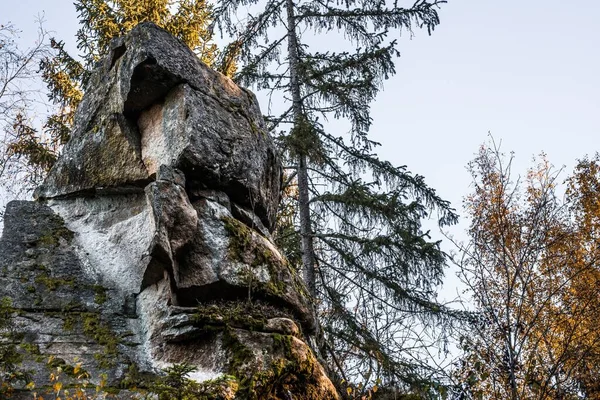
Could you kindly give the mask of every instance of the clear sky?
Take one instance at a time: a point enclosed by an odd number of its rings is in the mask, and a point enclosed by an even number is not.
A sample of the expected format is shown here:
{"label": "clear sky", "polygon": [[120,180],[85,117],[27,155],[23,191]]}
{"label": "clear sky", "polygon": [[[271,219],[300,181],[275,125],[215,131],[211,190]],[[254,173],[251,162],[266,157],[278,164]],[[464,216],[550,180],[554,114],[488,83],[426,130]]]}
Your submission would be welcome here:
{"label": "clear sky", "polygon": [[[462,198],[469,192],[470,177],[465,168],[490,131],[506,152],[514,151],[516,155],[515,167],[523,174],[533,155],[546,152],[550,161],[558,167],[565,165],[567,172],[571,170],[577,158],[600,151],[600,0],[503,0],[450,0],[440,9],[441,23],[430,38],[424,31],[417,31],[413,39],[406,37],[401,40],[402,57],[397,63],[397,75],[388,81],[373,108],[373,138],[384,145],[378,150],[381,157],[397,165],[407,165],[412,172],[424,175],[428,183],[460,211]],[[0,23],[11,21],[23,30],[22,43],[34,40],[34,16],[45,11],[46,27],[66,42],[69,49],[75,49],[76,14],[71,0],[0,0]],[[458,233],[467,226],[464,221],[454,232]]]}

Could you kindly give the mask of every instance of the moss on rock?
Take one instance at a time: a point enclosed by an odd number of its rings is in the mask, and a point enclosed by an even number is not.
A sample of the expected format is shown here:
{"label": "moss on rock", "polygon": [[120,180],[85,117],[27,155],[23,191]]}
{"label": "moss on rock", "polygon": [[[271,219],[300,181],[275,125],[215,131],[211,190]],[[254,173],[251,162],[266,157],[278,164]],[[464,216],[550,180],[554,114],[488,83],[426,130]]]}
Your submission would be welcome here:
{"label": "moss on rock", "polygon": [[73,331],[79,327],[84,335],[93,340],[104,348],[103,352],[95,354],[94,357],[101,369],[108,369],[114,367],[117,361],[118,351],[118,346],[121,342],[121,338],[113,331],[108,323],[102,320],[101,315],[96,312],[71,312],[64,314],[60,314],[63,320],[63,329],[66,331]]}
{"label": "moss on rock", "polygon": [[197,308],[197,312],[191,317],[195,325],[203,328],[212,327],[221,327],[230,326],[252,330],[262,330],[266,324],[269,313],[278,312],[274,307],[258,302],[253,303],[241,302],[226,302],[222,303],[200,304]]}
{"label": "moss on rock", "polygon": [[[42,272],[35,277],[34,281],[38,284],[44,285],[48,290],[53,291],[57,290],[60,286],[68,286],[73,288],[75,284],[73,278],[69,278],[69,279],[53,277],[46,273],[47,272]],[[35,289],[32,291],[35,292]]]}
{"label": "moss on rock", "polygon": [[65,240],[68,243],[72,243],[71,242],[74,237],[74,233],[66,227],[63,219],[55,214],[49,217],[50,220],[48,225],[51,227],[43,232],[43,234],[39,237],[37,241],[37,245],[44,247],[55,247],[59,245],[61,239]]}
{"label": "moss on rock", "polygon": [[100,285],[94,285],[93,288],[95,295],[94,300],[96,304],[100,305],[104,304],[107,300],[106,288]]}
{"label": "moss on rock", "polygon": [[302,341],[290,335],[258,333],[246,333],[242,331],[228,328],[224,331],[223,344],[229,354],[228,374],[235,376],[239,380],[238,394],[237,398],[255,400],[277,400],[291,397],[298,400],[329,400],[338,399],[337,392],[325,374],[309,347]]}
{"label": "moss on rock", "polygon": [[[286,275],[292,280],[296,278],[296,273],[289,268],[286,261],[283,257],[275,255],[273,250],[264,243],[265,239],[242,222],[232,217],[223,217],[224,226],[229,235],[229,246],[228,250],[229,258],[234,261],[238,261],[249,266],[247,270],[240,270],[241,277],[250,286],[255,286],[255,289],[261,290],[269,295],[286,298],[287,297],[286,288],[286,284],[281,277]],[[262,267],[266,267],[269,274],[269,278],[268,282],[262,282],[255,279],[254,276],[257,270]],[[301,285],[297,285],[294,290],[299,289]],[[304,293],[300,289],[299,293]]]}

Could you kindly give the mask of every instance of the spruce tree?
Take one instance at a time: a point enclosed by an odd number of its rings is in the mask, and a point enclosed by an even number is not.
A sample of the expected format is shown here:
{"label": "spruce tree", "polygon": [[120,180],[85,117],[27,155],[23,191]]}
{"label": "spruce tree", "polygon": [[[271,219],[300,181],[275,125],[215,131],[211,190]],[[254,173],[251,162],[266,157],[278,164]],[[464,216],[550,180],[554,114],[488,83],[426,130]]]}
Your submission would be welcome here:
{"label": "spruce tree", "polygon": [[[438,9],[443,1],[420,0],[408,8],[378,0],[271,0],[258,4],[252,0],[223,0],[216,6],[214,18],[219,27],[234,39],[223,58],[239,60],[241,66],[234,77],[241,84],[256,87],[285,102],[287,108],[267,119],[287,159],[286,198],[282,205],[276,239],[303,274],[308,290],[315,297],[322,327],[320,349],[332,370],[344,381],[360,382],[362,390],[382,382],[387,386],[429,395],[435,385],[435,370],[426,363],[417,361],[438,338],[433,336],[432,325],[442,326],[455,315],[435,301],[435,289],[441,282],[446,255],[421,227],[421,221],[435,213],[441,226],[456,222],[457,217],[450,205],[425,184],[424,178],[378,158],[374,151],[377,144],[368,137],[371,120],[369,106],[387,78],[395,73],[394,61],[399,54],[397,41],[390,36],[403,31],[412,34],[413,28],[425,28],[430,34],[439,22]],[[313,50],[316,41],[323,48],[323,37],[337,34],[344,38],[349,49]],[[345,136],[333,133],[329,118],[349,121],[349,129]],[[260,11],[242,18],[240,8],[260,7]],[[354,394],[358,387],[349,387]]]}
{"label": "spruce tree", "polygon": [[40,67],[43,79],[47,86],[49,100],[56,106],[43,125],[43,135],[40,134],[30,120],[21,115],[14,121],[13,134],[17,139],[8,147],[13,154],[26,157],[31,165],[41,171],[40,177],[51,168],[62,146],[69,138],[69,134],[75,111],[82,98],[86,82],[96,62],[107,53],[110,41],[114,38],[123,35],[141,22],[151,21],[162,27],[186,43],[208,65],[212,65],[218,53],[209,28],[211,7],[205,0],[146,0],[141,2],[137,0],[77,0],[73,3],[78,13],[80,28],[77,33],[77,44],[80,54],[75,56],[67,52],[63,41],[51,39],[50,44],[54,54],[42,60]]}

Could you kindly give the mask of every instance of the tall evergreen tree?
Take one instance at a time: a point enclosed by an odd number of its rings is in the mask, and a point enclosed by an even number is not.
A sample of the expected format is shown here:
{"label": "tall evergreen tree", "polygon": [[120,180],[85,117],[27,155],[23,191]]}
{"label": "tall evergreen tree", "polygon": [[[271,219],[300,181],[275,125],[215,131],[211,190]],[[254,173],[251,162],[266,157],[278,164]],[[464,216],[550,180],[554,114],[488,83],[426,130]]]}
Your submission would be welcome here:
{"label": "tall evergreen tree", "polygon": [[[379,159],[372,150],[378,145],[367,137],[371,121],[369,106],[387,78],[395,73],[394,60],[399,55],[397,41],[389,38],[391,33],[424,28],[430,33],[439,22],[438,8],[443,1],[420,0],[407,9],[381,0],[271,0],[258,4],[253,0],[223,0],[216,6],[214,18],[219,27],[234,39],[223,59],[239,59],[241,66],[234,78],[241,83],[268,91],[284,100],[287,109],[268,119],[281,144],[289,164],[286,182],[288,186],[276,238],[302,272],[309,291],[317,300],[323,331],[320,347],[335,372],[342,378],[361,382],[365,388],[383,380],[387,385],[414,391],[430,391],[432,368],[417,360],[420,350],[427,351],[424,335],[410,335],[407,330],[417,327],[430,335],[429,323],[444,321],[452,313],[435,302],[435,287],[441,283],[445,258],[439,247],[421,227],[421,221],[436,212],[440,226],[454,223],[457,217],[450,205],[425,184],[423,178]],[[349,50],[313,50],[317,37],[338,34]],[[327,119],[331,117],[349,121],[349,133],[341,136],[333,133]],[[241,7],[260,7],[258,13],[249,15],[239,23]],[[407,345],[416,350],[409,354]]]}
{"label": "tall evergreen tree", "polygon": [[48,171],[53,164],[63,144],[67,141],[76,108],[82,98],[86,82],[95,64],[108,50],[110,40],[126,33],[138,24],[145,21],[152,21],[182,40],[208,65],[212,65],[218,53],[209,28],[211,7],[205,0],[76,0],[74,4],[79,14],[80,28],[77,33],[77,46],[80,51],[79,58],[67,52],[63,41],[53,39],[49,42],[54,52],[53,56],[46,57],[40,64],[43,79],[48,88],[48,96],[56,107],[43,124],[44,133],[49,140],[42,141],[39,134],[28,119],[21,115],[14,122],[13,133],[16,138],[10,145],[11,153],[28,157],[30,164],[42,171]]}

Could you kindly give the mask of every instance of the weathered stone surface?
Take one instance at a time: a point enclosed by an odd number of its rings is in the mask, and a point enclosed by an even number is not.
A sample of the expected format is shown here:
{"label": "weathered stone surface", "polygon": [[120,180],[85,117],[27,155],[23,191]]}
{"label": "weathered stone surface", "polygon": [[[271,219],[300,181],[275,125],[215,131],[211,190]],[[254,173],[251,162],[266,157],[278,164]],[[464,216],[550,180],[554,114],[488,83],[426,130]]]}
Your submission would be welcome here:
{"label": "weathered stone surface", "polygon": [[272,318],[268,320],[265,325],[265,331],[278,333],[295,336],[300,336],[301,333],[298,327],[294,322],[294,321],[288,318]]}
{"label": "weathered stone surface", "polygon": [[[183,187],[165,180],[158,180],[147,185],[144,193],[114,194],[92,197],[57,199],[48,202],[64,219],[67,227],[76,233],[75,241],[90,270],[124,292],[135,294],[168,276],[173,289],[172,300],[174,304],[193,306],[199,301],[247,297],[249,285],[252,297],[274,301],[290,309],[310,333],[314,328],[314,319],[304,287],[296,272],[291,270],[277,249],[268,239],[235,218],[226,206],[206,198],[201,198],[191,204]],[[227,198],[226,194],[216,195],[217,198]]]}
{"label": "weathered stone surface", "polygon": [[[137,329],[137,316],[135,312],[135,299],[105,284],[102,276],[86,268],[78,256],[72,243],[74,233],[66,228],[61,218],[48,207],[36,202],[10,202],[6,210],[4,229],[0,244],[0,298],[9,297],[12,301],[12,305],[17,311],[10,326],[19,334],[15,337],[16,343],[25,355],[23,369],[34,371],[33,380],[40,383],[47,382],[53,366],[65,362],[72,365],[80,361],[84,370],[96,377],[106,371],[110,382],[114,384],[122,379],[127,366],[136,359],[134,348],[140,344],[131,333]],[[55,361],[51,366],[47,363],[49,355],[55,357]]]}
{"label": "weathered stone surface", "polygon": [[127,293],[138,294],[149,264],[154,260],[150,253],[157,229],[153,211],[149,206],[145,194],[141,193],[109,194],[100,196],[71,198],[49,201],[48,205],[63,218],[68,228],[74,232],[74,240],[78,252],[86,269],[101,276],[113,286]]}
{"label": "weathered stone surface", "polygon": [[[238,382],[234,399],[282,399],[317,400],[338,399],[336,390],[311,350],[303,340],[300,330],[293,320],[262,304],[237,304],[230,302],[200,307],[194,310],[178,307],[162,307],[159,312],[163,314],[155,320],[155,332],[160,332],[160,337],[152,336],[148,340],[162,342],[162,347],[152,347],[156,353],[152,357],[158,364],[168,365],[168,361],[175,358],[192,365],[210,365],[210,368],[198,370],[194,376],[200,380],[213,379],[223,376],[235,376]],[[142,295],[141,307],[146,310],[157,310],[156,304],[148,300],[158,298],[150,294],[157,290],[166,293],[168,288],[151,288]],[[278,317],[267,319],[265,314],[283,315]]]}
{"label": "weathered stone surface", "polygon": [[282,174],[272,141],[267,133],[254,94],[237,86],[228,78],[206,67],[184,44],[153,24],[144,23],[134,29],[130,34],[114,43],[112,53],[93,74],[82,102],[77,111],[71,140],[64,149],[64,156],[56,163],[45,183],[35,193],[41,199],[76,195],[83,192],[112,191],[143,187],[152,179],[160,165],[168,165],[184,171],[189,187],[220,189],[239,204],[253,210],[267,228],[273,227]]}
{"label": "weathered stone surface", "polygon": [[6,212],[4,232],[0,242],[0,296],[13,299],[15,336],[11,336],[25,356],[25,366],[35,371],[34,377],[37,387],[49,384],[48,357],[52,357],[67,370],[79,362],[95,383],[106,372],[111,390],[122,391],[119,398],[130,398],[129,388],[148,386],[164,368],[185,363],[197,368],[189,377],[203,384],[200,389],[206,398],[243,399],[337,399],[336,391],[307,343],[311,343],[316,329],[313,308],[301,279],[269,237],[279,199],[280,166],[253,95],[202,65],[184,45],[152,24],[142,24],[125,37],[115,41],[112,53],[93,74],[92,82],[78,110],[72,138],[44,185],[37,191],[38,202],[11,202]]}
{"label": "weathered stone surface", "polygon": [[321,366],[305,342],[293,336],[255,332],[244,330],[233,329],[222,334],[226,347],[232,356],[229,367],[236,371],[237,376],[241,376],[241,398],[277,399],[333,400],[338,399],[337,392]]}
{"label": "weathered stone surface", "polygon": [[207,199],[203,199],[194,203],[194,207],[197,211],[199,224],[197,232],[194,236],[194,241],[187,251],[178,258],[174,275],[180,301],[186,304],[194,304],[199,300],[205,300],[247,297],[250,290],[251,297],[262,299],[271,299],[290,309],[309,331],[315,329],[312,311],[303,284],[296,273],[290,269],[285,259],[268,239],[233,217],[229,210],[223,206]]}

